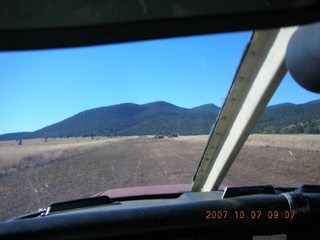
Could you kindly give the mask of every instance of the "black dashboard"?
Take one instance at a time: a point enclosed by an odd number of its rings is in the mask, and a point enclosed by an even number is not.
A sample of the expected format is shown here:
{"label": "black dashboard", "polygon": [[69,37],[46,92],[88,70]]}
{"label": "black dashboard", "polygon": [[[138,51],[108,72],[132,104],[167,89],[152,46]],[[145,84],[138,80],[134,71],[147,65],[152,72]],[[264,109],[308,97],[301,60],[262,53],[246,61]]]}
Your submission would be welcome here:
{"label": "black dashboard", "polygon": [[142,239],[221,239],[316,239],[318,232],[320,209],[320,186],[305,185],[299,188],[273,188],[270,184],[261,186],[235,187],[228,188],[224,191],[202,192],[187,192],[176,196],[170,195],[163,195],[152,199],[146,196],[139,199],[126,200],[120,199],[110,199],[106,196],[52,204],[47,210],[6,222],[0,223],[0,239],[116,239],[129,238]]}

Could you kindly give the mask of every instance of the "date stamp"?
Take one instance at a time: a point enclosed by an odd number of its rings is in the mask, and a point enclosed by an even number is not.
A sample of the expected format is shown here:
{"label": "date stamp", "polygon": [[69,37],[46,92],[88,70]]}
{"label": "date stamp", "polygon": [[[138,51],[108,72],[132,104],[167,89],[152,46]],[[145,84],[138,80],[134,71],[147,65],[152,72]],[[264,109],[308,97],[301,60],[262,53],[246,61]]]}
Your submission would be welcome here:
{"label": "date stamp", "polygon": [[224,210],[220,211],[214,210],[208,210],[206,211],[205,212],[205,218],[210,220],[229,219],[253,219],[251,220],[258,219],[290,219],[294,218],[295,214],[295,211],[281,211],[275,210],[263,211],[259,210],[245,211],[240,210],[238,211],[228,211]]}

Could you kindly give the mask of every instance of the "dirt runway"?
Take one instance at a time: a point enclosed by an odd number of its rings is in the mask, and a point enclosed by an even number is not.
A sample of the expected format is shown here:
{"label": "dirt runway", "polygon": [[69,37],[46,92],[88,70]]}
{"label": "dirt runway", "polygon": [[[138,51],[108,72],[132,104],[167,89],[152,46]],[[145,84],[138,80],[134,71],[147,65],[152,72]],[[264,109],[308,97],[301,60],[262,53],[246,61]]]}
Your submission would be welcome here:
{"label": "dirt runway", "polygon": [[[49,203],[90,196],[102,191],[113,188],[153,185],[191,183],[206,143],[208,136],[182,136],[172,139],[152,139],[152,135],[142,137],[124,137],[114,138],[48,139],[48,143],[40,139],[25,140],[22,146],[17,145],[16,141],[0,142],[0,220],[5,220],[47,207]],[[284,143],[283,136],[253,135],[249,139],[235,161],[223,183],[227,185],[242,185],[265,184],[283,185],[320,184],[320,152],[316,146],[320,146],[320,136],[304,136],[304,141],[299,143],[299,136],[291,137],[291,143]],[[9,156],[14,156],[15,161],[5,158]]]}

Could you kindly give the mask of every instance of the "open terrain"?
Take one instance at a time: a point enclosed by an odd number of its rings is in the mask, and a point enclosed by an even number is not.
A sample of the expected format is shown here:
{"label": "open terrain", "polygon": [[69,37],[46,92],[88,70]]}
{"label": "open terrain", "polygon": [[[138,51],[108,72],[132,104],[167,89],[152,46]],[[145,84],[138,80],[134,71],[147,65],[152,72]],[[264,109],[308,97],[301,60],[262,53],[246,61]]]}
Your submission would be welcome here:
{"label": "open terrain", "polygon": [[[6,220],[44,207],[53,202],[89,196],[111,188],[168,184],[191,183],[207,140],[206,134],[198,136],[181,136],[177,138],[153,139],[153,136],[110,137],[64,138],[35,139],[23,140],[22,145],[18,145],[18,141],[0,141],[0,220]],[[266,184],[283,185],[320,184],[320,135],[251,135],[222,184],[231,185]]]}
{"label": "open terrain", "polygon": [[[21,139],[65,137],[112,136],[134,136],[156,134],[171,134],[178,133],[181,135],[192,135],[209,134],[210,130],[218,115],[220,108],[212,103],[188,109],[163,101],[159,101],[140,105],[131,103],[126,103],[90,109],[82,112],[56,123],[37,130],[33,132],[22,132],[8,133],[0,135],[0,141]],[[284,103],[267,107],[253,130],[254,133],[267,134],[275,133],[278,134],[320,134],[320,100],[317,100],[301,104]]]}
{"label": "open terrain", "polygon": [[281,186],[295,186],[305,184],[320,184],[320,135],[251,135],[248,139],[245,145],[240,152],[236,160],[230,169],[225,179],[222,184],[227,185],[240,185],[263,184],[271,184]]}

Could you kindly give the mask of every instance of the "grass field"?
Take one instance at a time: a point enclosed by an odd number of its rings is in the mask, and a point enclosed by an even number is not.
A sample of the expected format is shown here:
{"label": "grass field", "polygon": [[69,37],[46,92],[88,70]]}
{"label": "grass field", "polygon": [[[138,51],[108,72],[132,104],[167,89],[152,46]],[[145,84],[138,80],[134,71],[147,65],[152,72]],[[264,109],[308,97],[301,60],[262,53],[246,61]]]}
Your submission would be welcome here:
{"label": "grass field", "polygon": [[[125,137],[109,138],[105,137],[81,138],[41,139],[24,140],[22,146],[15,141],[6,141],[0,142],[0,220],[6,220],[44,207],[53,202],[88,196],[112,188],[152,185],[190,183],[197,167],[207,140],[207,136],[182,136],[172,139],[152,139],[151,135],[140,137]],[[320,135],[251,135],[222,184],[229,185],[269,184],[282,185],[320,184]]]}
{"label": "grass field", "polygon": [[320,151],[320,135],[295,134],[285,135],[265,134],[267,135],[256,134],[254,134],[249,136],[247,140],[246,145],[250,146],[269,147],[283,148],[294,149],[307,150],[316,151]]}

